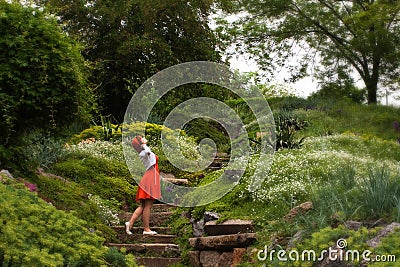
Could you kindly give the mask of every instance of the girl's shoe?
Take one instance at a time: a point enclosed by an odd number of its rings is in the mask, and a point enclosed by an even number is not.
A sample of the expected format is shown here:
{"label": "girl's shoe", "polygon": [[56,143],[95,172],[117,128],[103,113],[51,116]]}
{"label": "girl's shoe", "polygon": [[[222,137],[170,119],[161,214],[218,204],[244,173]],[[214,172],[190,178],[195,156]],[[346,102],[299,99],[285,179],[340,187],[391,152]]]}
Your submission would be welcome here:
{"label": "girl's shoe", "polygon": [[158,232],[152,231],[143,231],[143,235],[156,235],[157,233]]}
{"label": "girl's shoe", "polygon": [[132,232],[130,230],[130,222],[129,221],[125,223],[126,228],[126,232],[128,235],[132,235]]}

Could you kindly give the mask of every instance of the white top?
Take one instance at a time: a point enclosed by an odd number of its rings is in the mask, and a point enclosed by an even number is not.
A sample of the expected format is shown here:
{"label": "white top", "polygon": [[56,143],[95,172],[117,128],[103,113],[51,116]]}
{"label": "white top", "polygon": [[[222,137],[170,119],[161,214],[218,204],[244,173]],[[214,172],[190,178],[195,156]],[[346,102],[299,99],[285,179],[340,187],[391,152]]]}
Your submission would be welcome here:
{"label": "white top", "polygon": [[146,169],[147,170],[156,164],[156,157],[155,155],[146,144],[141,145],[144,149],[139,154],[140,159],[143,163]]}

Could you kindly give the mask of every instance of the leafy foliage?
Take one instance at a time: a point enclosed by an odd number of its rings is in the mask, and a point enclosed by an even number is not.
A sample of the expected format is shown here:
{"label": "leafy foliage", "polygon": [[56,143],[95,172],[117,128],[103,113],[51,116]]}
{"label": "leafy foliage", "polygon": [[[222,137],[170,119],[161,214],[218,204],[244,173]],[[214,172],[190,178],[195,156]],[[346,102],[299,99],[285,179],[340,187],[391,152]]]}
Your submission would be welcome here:
{"label": "leafy foliage", "polygon": [[331,82],[326,84],[319,90],[311,95],[310,98],[314,98],[331,99],[338,101],[345,99],[346,100],[350,100],[356,103],[363,103],[365,100],[366,91],[364,89],[360,89],[356,87],[351,83],[342,85],[338,84],[338,82]]}
{"label": "leafy foliage", "polygon": [[[292,73],[288,80],[296,80],[303,77],[307,74],[307,70],[313,68],[314,73],[320,73],[319,78],[325,81],[343,81],[343,76],[348,76],[355,71],[365,83],[368,103],[377,103],[378,82],[384,83],[396,89],[397,78],[400,67],[399,62],[393,59],[399,56],[400,27],[397,17],[400,3],[396,1],[312,1],[246,0],[244,1],[231,1],[237,6],[233,11],[242,14],[237,21],[229,24],[225,22],[228,29],[225,33],[227,42],[236,45],[234,52],[250,53],[262,69],[274,73],[276,69],[287,67]],[[294,57],[301,58],[294,61],[289,60]],[[296,62],[291,64],[287,62]]]}
{"label": "leafy foliage", "polygon": [[0,253],[3,266],[19,266],[23,265],[36,266],[67,266],[99,266],[105,263],[103,257],[107,250],[102,244],[104,240],[88,230],[85,222],[76,218],[73,214],[60,211],[26,190],[18,190],[0,183],[0,203],[1,211],[0,216],[2,223],[0,239]]}
{"label": "leafy foliage", "polygon": [[283,110],[274,115],[276,126],[276,143],[277,141],[276,149],[285,148],[293,149],[295,148],[299,148],[304,140],[304,137],[300,139],[296,139],[296,133],[303,129],[307,126],[307,122],[301,119],[292,113],[285,110]]}
{"label": "leafy foliage", "polygon": [[203,119],[196,119],[189,122],[185,125],[185,133],[196,138],[196,140],[201,140],[205,138],[208,138],[214,141],[216,144],[218,151],[225,152],[229,152],[230,148],[229,142],[230,142],[228,135],[223,127],[216,122]]}
{"label": "leafy foliage", "polygon": [[89,122],[92,95],[86,84],[86,71],[85,62],[80,53],[80,47],[72,39],[62,32],[54,18],[38,9],[23,6],[17,2],[9,3],[5,1],[0,1],[0,81],[1,85],[0,98],[0,126],[2,130],[0,134],[0,161],[2,165],[9,161],[19,153],[25,144],[21,144],[21,136],[28,132],[35,130],[43,132],[61,130],[73,122],[79,120]]}
{"label": "leafy foliage", "polygon": [[[258,158],[256,154],[251,158],[247,170],[237,186],[221,199],[204,207],[196,208],[197,213],[202,214],[205,209],[218,212],[225,218],[238,218],[252,219],[257,226],[268,235],[273,231],[281,232],[285,235],[292,235],[295,230],[285,222],[280,224],[282,217],[288,213],[291,208],[303,202],[312,200],[315,204],[315,209],[309,216],[301,218],[297,223],[311,232],[333,224],[339,220],[376,220],[376,214],[371,212],[381,201],[376,202],[374,196],[381,194],[381,200],[390,199],[390,205],[380,211],[379,216],[390,221],[397,218],[397,206],[396,197],[399,198],[396,183],[399,183],[397,160],[400,156],[400,150],[397,143],[374,139],[365,139],[352,135],[339,135],[326,137],[310,138],[305,140],[303,146],[298,149],[281,149],[276,152],[270,170],[264,169],[262,165],[258,167],[262,177],[253,177]],[[261,187],[256,190],[249,190],[249,181],[259,178],[264,180]],[[202,180],[200,185],[206,184],[215,180],[221,174],[213,171]],[[384,184],[392,184],[391,189],[385,189],[379,190],[380,186],[370,186],[369,178]],[[371,169],[367,166],[373,166],[373,173],[379,174],[383,167],[387,170],[387,175],[381,176],[370,176]],[[373,195],[363,193],[369,190],[374,191]],[[381,190],[387,190],[384,195]],[[208,197],[205,191],[204,198]]]}
{"label": "leafy foliage", "polygon": [[[131,183],[133,180],[130,176],[126,165],[115,160],[109,160],[102,158],[97,158],[92,156],[83,158],[77,154],[71,153],[65,160],[52,166],[52,170],[55,174],[60,175],[65,178],[78,184],[84,188],[85,192],[97,195],[103,199],[110,199],[114,198],[121,203],[119,209],[124,204],[131,206],[135,206],[134,196],[135,188]],[[68,204],[66,202],[63,208],[68,208]],[[57,198],[57,194],[50,194]],[[63,199],[59,199],[60,202]]]}
{"label": "leafy foliage", "polygon": [[306,105],[294,111],[297,116],[309,122],[309,126],[298,133],[304,136],[315,136],[337,134],[346,132],[358,135],[364,135],[364,139],[378,138],[395,141],[398,139],[398,134],[393,126],[395,121],[397,121],[400,115],[400,109],[391,106],[371,105],[363,105],[346,101],[323,100],[313,98],[308,100]]}
{"label": "leafy foliage", "polygon": [[[111,114],[121,122],[126,108],[132,95],[143,82],[159,71],[179,63],[200,60],[218,61],[219,56],[216,50],[218,43],[208,24],[208,16],[211,10],[212,1],[202,0],[189,2],[180,0],[156,1],[137,0],[129,1],[86,1],[36,0],[39,5],[43,4],[53,12],[60,16],[61,21],[65,26],[66,31],[85,44],[84,57],[95,65],[95,70],[90,79],[97,87],[96,93],[101,113],[105,115]],[[184,90],[170,98],[170,104],[175,100],[191,90]],[[167,108],[162,104],[160,108]]]}
{"label": "leafy foliage", "polygon": [[[315,251],[317,258],[320,257],[323,250],[328,250],[330,246],[334,246],[339,239],[345,239],[347,243],[346,249],[351,250],[355,250],[359,251],[360,257],[357,259],[356,255],[353,260],[351,255],[348,256],[352,263],[357,264],[354,266],[360,266],[362,259],[361,254],[366,250],[370,250],[374,253],[373,249],[367,246],[366,241],[374,237],[374,234],[376,234],[378,229],[374,229],[370,230],[365,227],[363,227],[356,231],[348,229],[342,225],[338,226],[340,227],[334,228],[328,227],[324,228],[317,232],[313,233],[311,237],[307,239],[302,241],[301,244],[296,244],[295,250],[300,252],[312,249]],[[312,266],[313,262],[311,261],[302,261],[296,262],[290,261],[288,265],[291,266]],[[342,257],[345,259],[345,256]]]}

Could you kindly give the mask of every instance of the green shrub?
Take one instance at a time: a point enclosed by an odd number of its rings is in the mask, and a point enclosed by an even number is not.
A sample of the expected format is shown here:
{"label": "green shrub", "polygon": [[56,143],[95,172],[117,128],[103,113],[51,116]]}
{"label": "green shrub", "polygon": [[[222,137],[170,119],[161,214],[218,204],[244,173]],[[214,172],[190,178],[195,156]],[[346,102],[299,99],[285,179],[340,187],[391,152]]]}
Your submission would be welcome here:
{"label": "green shrub", "polygon": [[69,141],[70,144],[77,144],[82,141],[93,138],[93,139],[98,140],[103,140],[103,134],[102,127],[100,126],[92,126],[90,127],[91,128],[85,129],[79,133],[74,135]]}
{"label": "green shrub", "polygon": [[398,134],[392,124],[397,121],[400,116],[400,109],[396,107],[377,105],[365,105],[340,101],[330,103],[327,101],[316,101],[313,108],[307,109],[299,109],[292,111],[305,120],[309,122],[309,126],[301,131],[302,136],[319,136],[324,135],[339,134],[347,132],[355,134],[360,136],[365,135],[373,136],[385,140],[398,141]]}
{"label": "green shrub", "polygon": [[383,238],[382,237],[381,243],[374,251],[374,255],[394,256],[395,261],[389,262],[390,261],[384,262],[385,261],[379,262],[375,262],[371,263],[371,266],[376,267],[384,267],[388,266],[393,267],[397,266],[400,258],[400,248],[398,245],[400,241],[400,233],[399,229],[396,229],[396,231],[388,236]]}
{"label": "green shrub", "polygon": [[107,261],[108,265],[108,266],[123,267],[136,267],[138,266],[134,259],[134,256],[131,254],[126,255],[126,256],[120,253],[117,248],[112,247],[108,249],[107,253],[105,255],[105,260]]}
{"label": "green shrub", "polygon": [[0,184],[0,220],[2,223],[0,239],[0,253],[3,266],[99,266],[105,263],[104,258],[106,248],[102,246],[104,239],[99,237],[94,233],[90,233],[84,221],[77,218],[70,213],[66,213],[55,208],[42,200],[35,195],[25,190],[18,190],[11,187]]}
{"label": "green shrub", "polygon": [[293,113],[286,110],[280,110],[280,112],[275,112],[274,116],[276,127],[276,149],[285,148],[291,149],[298,148],[301,146],[304,140],[304,137],[299,139],[297,137],[297,132],[307,127],[308,123],[297,116]]}
{"label": "green shrub", "polygon": [[134,207],[136,206],[134,198],[135,192],[135,188],[132,184],[133,180],[125,164],[121,163],[116,160],[109,160],[99,157],[95,158],[91,157],[85,158],[72,158],[72,157],[56,164],[52,167],[52,171],[56,174],[61,176],[80,185],[86,193],[97,195],[103,199],[109,199],[114,198],[121,203],[120,209],[124,203],[125,204]]}
{"label": "green shrub", "polygon": [[329,83],[323,85],[321,89],[316,92],[312,93],[309,99],[313,99],[318,98],[325,100],[327,99],[331,99],[335,101],[341,101],[345,100],[350,101],[357,103],[362,103],[366,101],[366,93],[367,95],[366,89],[361,89],[354,86],[353,83],[340,84],[339,85],[337,81]]}
{"label": "green shrub", "polygon": [[5,1],[0,1],[0,29],[2,33],[0,37],[0,79],[1,83],[0,104],[0,129],[0,144],[12,153],[11,157],[0,157],[0,164],[4,167],[17,167],[14,163],[20,164],[21,156],[18,150],[21,143],[20,137],[34,130],[45,132],[60,133],[69,125],[77,121],[89,122],[93,101],[92,93],[86,83],[85,76],[87,72],[84,59],[81,54],[79,45],[62,31],[54,17],[40,10],[23,5],[16,1],[9,3]]}
{"label": "green shrub", "polygon": [[62,157],[64,144],[62,138],[55,138],[51,136],[45,136],[37,132],[31,132],[31,133],[23,137],[21,141],[25,144],[28,144],[24,148],[22,152],[22,158],[27,159],[24,165],[30,170],[33,170],[39,167],[47,169],[53,164],[55,163]]}
{"label": "green shrub", "polygon": [[[70,144],[77,144],[82,141],[89,139],[93,139],[96,141],[121,141],[122,133],[126,136],[128,136],[132,138],[138,134],[145,132],[145,136],[149,143],[150,144],[157,144],[160,140],[162,131],[166,135],[174,133],[174,131],[162,125],[152,123],[144,122],[140,122],[128,124],[117,125],[105,122],[103,126],[92,126],[89,128],[84,130],[79,133],[74,135],[69,141]],[[179,132],[184,135],[184,131]]]}
{"label": "green shrub", "polygon": [[327,226],[331,226],[351,220],[364,221],[380,220],[390,222],[394,220],[398,220],[397,214],[398,205],[397,201],[400,197],[399,187],[400,179],[396,171],[390,171],[384,167],[370,169],[359,178],[354,166],[344,166],[341,170],[336,171],[329,180],[330,182],[319,187],[314,187],[311,194],[311,199],[313,203],[313,211],[303,216],[299,217],[299,222],[307,232],[311,232]]}
{"label": "green shrub", "polygon": [[[315,251],[316,259],[320,258],[323,250],[328,250],[330,247],[335,246],[340,239],[345,240],[347,245],[345,249],[359,252],[359,257],[350,255],[348,257],[349,261],[357,266],[360,266],[362,259],[362,253],[366,250],[371,250],[374,254],[374,250],[367,245],[366,241],[374,237],[379,229],[368,229],[365,227],[361,227],[358,231],[350,230],[341,224],[338,228],[327,227],[319,230],[311,235],[311,237],[304,239],[300,242],[292,249],[300,253],[300,257],[302,252],[311,250]],[[313,266],[314,262],[306,259],[305,261],[288,261],[286,266]],[[282,261],[280,264],[276,261],[277,266],[283,266]],[[347,258],[344,254],[343,259]]]}
{"label": "green shrub", "polygon": [[360,188],[361,194],[361,201],[366,217],[376,219],[390,217],[397,205],[397,201],[400,197],[400,174],[398,173],[392,176],[391,172],[384,168],[380,169],[371,169],[368,178],[364,179],[364,180]]}
{"label": "green shrub", "polygon": [[118,211],[120,210],[120,206],[121,206],[115,198],[108,199],[106,200],[99,197],[95,195],[88,194],[88,198],[94,203],[96,204],[99,210],[98,214],[101,220],[105,225],[112,226],[116,226],[120,224],[120,221],[118,215]]}
{"label": "green shrub", "polygon": [[312,102],[303,98],[298,97],[294,96],[287,96],[285,97],[277,97],[269,98],[268,101],[269,105],[272,110],[287,110],[289,111],[299,109],[306,109],[307,107],[311,107],[312,103]]}
{"label": "green shrub", "polygon": [[196,119],[189,122],[185,125],[185,133],[196,138],[196,140],[201,140],[205,138],[208,138],[214,141],[217,147],[218,151],[225,152],[230,152],[229,142],[230,143],[229,137],[223,127],[214,121],[203,119]]}

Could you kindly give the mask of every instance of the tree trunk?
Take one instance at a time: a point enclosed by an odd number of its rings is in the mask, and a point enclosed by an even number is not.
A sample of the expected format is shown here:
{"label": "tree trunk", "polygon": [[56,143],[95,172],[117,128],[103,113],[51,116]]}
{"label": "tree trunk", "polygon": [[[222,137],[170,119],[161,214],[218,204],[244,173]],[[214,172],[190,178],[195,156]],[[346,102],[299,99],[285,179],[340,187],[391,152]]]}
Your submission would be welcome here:
{"label": "tree trunk", "polygon": [[365,83],[367,91],[367,103],[370,104],[376,104],[377,102],[377,97],[378,83],[378,79],[370,79],[367,81],[365,81]]}

